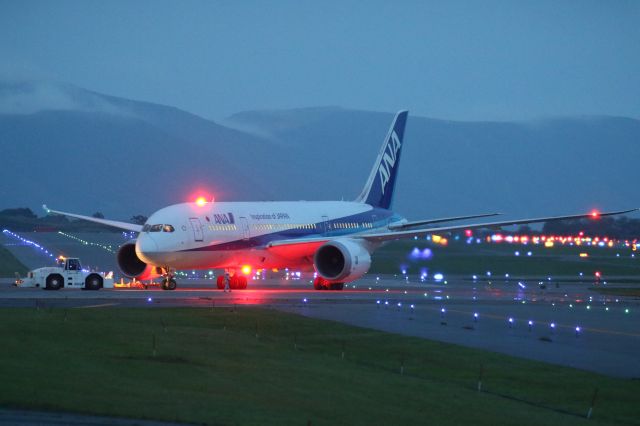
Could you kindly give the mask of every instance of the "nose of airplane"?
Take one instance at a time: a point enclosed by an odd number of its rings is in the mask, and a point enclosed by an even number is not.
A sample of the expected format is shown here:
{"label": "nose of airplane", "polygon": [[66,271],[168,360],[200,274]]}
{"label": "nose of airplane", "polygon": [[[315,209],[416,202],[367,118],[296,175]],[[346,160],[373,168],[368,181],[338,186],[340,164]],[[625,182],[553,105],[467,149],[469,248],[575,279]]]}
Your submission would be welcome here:
{"label": "nose of airplane", "polygon": [[148,235],[143,233],[144,234],[140,234],[136,241],[136,253],[139,257],[143,259],[148,256],[158,251],[158,246],[152,237]]}

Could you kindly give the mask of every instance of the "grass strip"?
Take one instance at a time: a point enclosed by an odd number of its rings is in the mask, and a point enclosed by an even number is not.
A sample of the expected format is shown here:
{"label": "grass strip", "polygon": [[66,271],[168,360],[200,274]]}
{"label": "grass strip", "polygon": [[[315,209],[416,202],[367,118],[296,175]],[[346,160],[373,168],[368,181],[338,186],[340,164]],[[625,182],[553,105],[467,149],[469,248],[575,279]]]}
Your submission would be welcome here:
{"label": "grass strip", "polygon": [[[39,309],[14,308],[0,310],[2,349],[0,353],[0,404],[7,407],[69,411],[110,416],[210,424],[472,424],[476,425],[513,424],[583,424],[596,387],[599,391],[592,422],[600,424],[638,424],[640,417],[640,382],[606,377],[601,375],[428,340],[397,335],[259,308],[89,309]],[[477,392],[479,378],[482,382],[482,392]]]}
{"label": "grass strip", "polygon": [[17,272],[24,276],[28,271],[27,267],[22,264],[18,259],[14,257],[12,253],[4,247],[0,245],[0,277],[14,277],[16,272]]}
{"label": "grass strip", "polygon": [[592,287],[589,289],[599,293],[608,295],[617,296],[636,297],[640,297],[640,288],[620,287]]}

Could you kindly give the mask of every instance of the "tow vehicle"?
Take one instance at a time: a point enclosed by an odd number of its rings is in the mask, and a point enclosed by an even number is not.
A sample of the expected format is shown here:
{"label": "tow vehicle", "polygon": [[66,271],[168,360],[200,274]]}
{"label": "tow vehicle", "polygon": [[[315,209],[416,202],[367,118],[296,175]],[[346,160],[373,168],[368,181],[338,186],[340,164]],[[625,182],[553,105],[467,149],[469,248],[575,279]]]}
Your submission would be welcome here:
{"label": "tow vehicle", "polygon": [[49,290],[58,290],[62,288],[75,288],[89,290],[98,290],[102,288],[114,288],[113,273],[105,274],[101,272],[96,272],[83,269],[79,258],[61,258],[58,259],[58,266],[38,268],[28,272],[27,277],[23,279],[17,275],[15,285],[21,287],[40,287]]}

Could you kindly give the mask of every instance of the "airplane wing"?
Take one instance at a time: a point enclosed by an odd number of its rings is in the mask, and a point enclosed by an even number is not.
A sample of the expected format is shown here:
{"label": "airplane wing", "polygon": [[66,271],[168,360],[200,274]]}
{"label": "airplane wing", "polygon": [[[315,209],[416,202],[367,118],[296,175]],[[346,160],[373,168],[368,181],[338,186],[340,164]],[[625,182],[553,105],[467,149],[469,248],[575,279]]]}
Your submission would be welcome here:
{"label": "airplane wing", "polygon": [[481,218],[500,215],[502,213],[488,213],[490,214],[485,214],[465,216],[450,217],[409,222],[405,222],[394,224],[389,225],[389,229],[394,230],[399,230],[419,226],[437,223],[457,221],[471,219]]}
{"label": "airplane wing", "polygon": [[354,237],[361,238],[370,241],[384,241],[395,240],[435,233],[439,233],[470,229],[487,228],[496,228],[506,226],[522,224],[537,223],[560,220],[590,218],[596,220],[602,217],[617,215],[637,211],[640,209],[636,208],[622,211],[608,212],[600,213],[596,212],[585,214],[524,219],[496,222],[468,224],[462,225],[439,227],[418,229],[414,230],[394,231],[373,233],[354,235]]}
{"label": "airplane wing", "polygon": [[64,212],[49,209],[46,205],[43,205],[43,209],[45,210],[47,214],[54,214],[66,216],[102,224],[108,226],[130,231],[138,232],[142,232],[142,225],[134,224],[123,222],[104,219]]}
{"label": "airplane wing", "polygon": [[[496,228],[504,226],[571,219],[589,218],[595,220],[604,217],[628,213],[640,210],[636,208],[622,211],[609,212],[535,218],[495,222],[470,224],[409,230],[361,233],[331,237],[315,237],[274,241],[267,244],[266,248],[275,254],[289,258],[298,258],[313,255],[319,246],[333,239],[358,239],[373,242],[379,242],[411,238],[428,234],[449,232],[460,230],[486,228]],[[427,224],[431,221],[423,221]]]}

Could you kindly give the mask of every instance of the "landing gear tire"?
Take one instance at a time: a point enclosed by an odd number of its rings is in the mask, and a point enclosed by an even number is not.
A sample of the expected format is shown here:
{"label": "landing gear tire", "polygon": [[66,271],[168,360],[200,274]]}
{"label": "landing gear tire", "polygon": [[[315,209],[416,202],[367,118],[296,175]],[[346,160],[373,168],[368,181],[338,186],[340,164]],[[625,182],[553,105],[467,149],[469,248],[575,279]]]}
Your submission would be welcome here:
{"label": "landing gear tire", "polygon": [[177,286],[177,281],[173,278],[169,278],[167,279],[163,279],[161,286],[162,290],[175,290]]}
{"label": "landing gear tire", "polygon": [[45,289],[52,290],[59,290],[63,285],[64,281],[63,277],[59,274],[51,274],[46,278],[46,282]]}
{"label": "landing gear tire", "polygon": [[[231,290],[235,290],[246,289],[248,284],[248,280],[245,276],[235,275],[231,277],[230,278],[230,282],[229,286]],[[224,288],[224,280],[223,283],[222,288]]]}
{"label": "landing gear tire", "polygon": [[175,279],[174,278],[170,278],[168,281],[167,286],[167,290],[175,290],[177,286],[177,283]]}
{"label": "landing gear tire", "polygon": [[216,285],[219,290],[223,290],[225,286],[224,280],[224,276],[221,275],[217,277],[216,281]]}
{"label": "landing gear tire", "polygon": [[322,278],[318,277],[317,276],[314,280],[313,285],[315,290],[325,290],[326,288],[323,282],[324,281]]}
{"label": "landing gear tire", "polygon": [[236,290],[240,288],[240,282],[239,278],[241,278],[236,275],[230,277],[230,282],[229,286],[231,290]]}
{"label": "landing gear tire", "polygon": [[329,285],[329,289],[331,290],[338,291],[342,291],[344,286],[344,283],[333,283]]}
{"label": "landing gear tire", "polygon": [[324,290],[339,291],[343,290],[344,284],[345,283],[331,283],[324,279],[320,277],[316,277],[313,284],[315,290]]}
{"label": "landing gear tire", "polygon": [[248,284],[248,281],[247,277],[243,276],[239,277],[239,289],[246,289]]}
{"label": "landing gear tire", "polygon": [[98,290],[103,287],[103,278],[96,274],[90,274],[85,280],[85,284],[84,288],[87,290]]}

